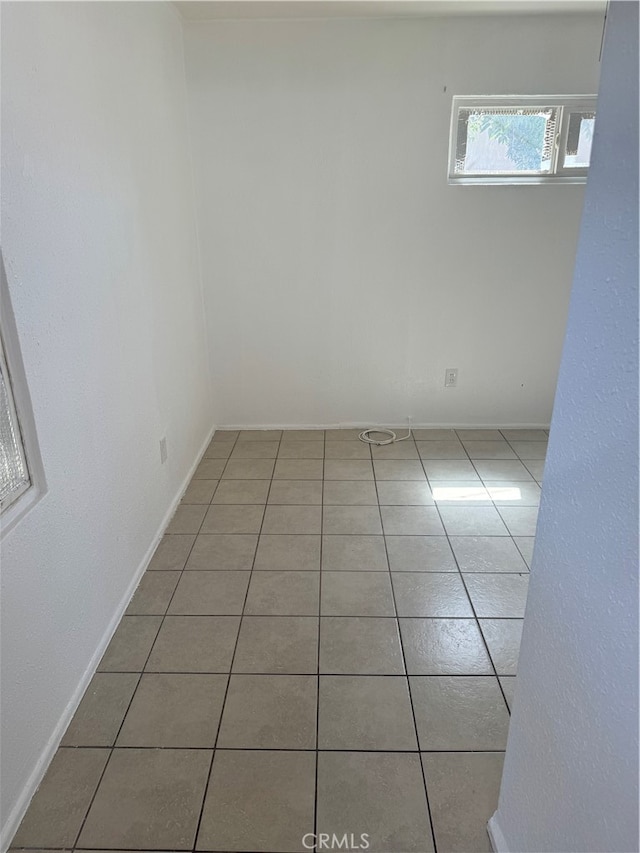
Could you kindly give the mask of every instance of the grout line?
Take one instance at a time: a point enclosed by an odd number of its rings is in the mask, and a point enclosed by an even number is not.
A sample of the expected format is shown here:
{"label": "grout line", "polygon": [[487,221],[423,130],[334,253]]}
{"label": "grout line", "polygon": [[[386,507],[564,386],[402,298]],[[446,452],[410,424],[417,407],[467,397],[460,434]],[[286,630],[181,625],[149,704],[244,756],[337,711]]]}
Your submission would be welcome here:
{"label": "grout line", "polygon": [[[314,747],[293,747],[289,748],[265,747],[217,747],[215,752],[275,752],[296,753],[300,752],[319,753],[323,752],[350,753],[393,753],[405,754],[428,753],[446,753],[457,752],[461,753],[494,752],[504,753],[505,749],[424,749],[419,746],[415,749],[352,749],[341,747],[333,748],[329,747],[318,749]],[[199,747],[140,746],[127,745],[116,748],[120,750],[174,751],[207,752],[213,751],[211,746]],[[87,745],[80,746],[67,746],[59,748],[68,751],[79,749],[104,749],[106,748]],[[385,677],[399,679],[407,676],[394,675]],[[100,850],[109,848],[79,848],[83,849]],[[492,679],[491,675],[475,677]],[[11,848],[11,850],[18,849],[30,849],[28,848]],[[516,676],[501,676],[502,678]],[[48,849],[39,847],[34,849]],[[71,849],[67,847],[58,849]]]}
{"label": "grout line", "polygon": [[318,785],[319,763],[319,722],[320,700],[320,661],[322,626],[322,572],[324,521],[324,495],[326,448],[326,433],[324,433],[322,468],[323,477],[321,486],[320,523],[320,547],[318,581],[318,621],[317,654],[316,695],[315,777],[314,786],[313,831],[315,839],[318,832]]}
{"label": "grout line", "polygon": [[[448,543],[455,562],[458,569],[458,572],[473,613],[477,628],[479,632],[488,657],[509,715],[511,717],[511,710],[501,683],[492,657],[479,620],[474,603],[471,597],[462,571],[459,565],[458,559],[451,544],[450,537],[441,515],[439,506],[435,505],[448,542]],[[476,466],[464,446],[462,445],[466,454],[478,477],[480,476]],[[430,488],[430,482],[427,475],[427,480]],[[513,537],[509,536],[513,542]],[[496,509],[495,504],[492,508]]]}
{"label": "grout line", "polygon": [[[77,847],[79,840],[96,797],[114,752],[119,737],[130,709],[136,696],[142,678],[145,673],[145,669],[162,628],[171,603],[184,573],[186,564],[195,545],[198,534],[196,534],[176,584],[170,597],[150,648],[138,677],[136,685],[121,721],[117,732],[109,749],[109,754],[106,762],[83,818],[74,842],[73,847]],[[222,468],[221,477],[228,463],[228,458]],[[206,511],[199,528],[200,531],[206,515]]]}
{"label": "grout line", "polygon": [[[260,530],[257,536],[251,569],[250,571],[241,614],[232,655],[229,664],[227,683],[221,707],[217,730],[212,752],[210,765],[205,786],[199,815],[195,830],[192,853],[195,853],[196,849],[211,779],[219,735],[222,725],[230,683],[233,672],[233,666],[241,632],[245,610],[250,588],[262,529],[266,512],[266,502],[262,517]],[[271,488],[275,466],[275,461],[267,494],[267,503]],[[278,450],[282,439],[282,432],[278,444]],[[236,443],[241,434],[239,430]],[[225,469],[222,470],[221,481]]]}
{"label": "grout line", "polygon": [[[295,677],[300,676],[312,676],[318,674],[316,669],[307,671],[285,672],[287,671],[267,672],[246,671],[240,670],[234,671],[233,675],[274,677],[287,676]],[[407,674],[394,672],[384,673],[352,672],[334,672],[329,671],[320,673],[322,676],[343,677],[365,676],[369,678],[378,678],[401,677]],[[478,672],[450,672],[434,671],[432,672],[413,673],[410,675],[416,675],[433,677],[440,676],[451,678],[486,677],[494,677],[491,673],[478,674]],[[179,675],[183,674],[196,676],[201,675],[227,675],[229,671],[200,671],[148,670],[143,674],[160,675]],[[355,619],[371,618],[382,619],[395,619],[396,617],[364,617],[352,616],[342,618]],[[134,675],[138,673],[116,671],[108,674],[119,674]],[[84,747],[109,748],[99,744],[92,744]],[[498,673],[499,677],[513,676],[513,673]],[[414,617],[397,617],[405,622]],[[521,619],[505,620],[506,621],[522,621]],[[65,747],[73,748],[73,745],[65,745]],[[466,621],[475,621],[469,617]],[[324,619],[337,617],[321,617]],[[442,617],[447,621],[452,621],[447,618]]]}
{"label": "grout line", "polygon": [[[378,509],[382,531],[388,570],[389,581],[394,609],[397,635],[403,662],[404,675],[410,703],[420,769],[422,776],[432,841],[434,853],[438,853],[433,820],[424,766],[420,754],[420,741],[410,680],[408,672],[404,647],[404,640],[401,632],[393,582],[393,574],[391,569],[379,499],[378,486],[378,481],[375,477],[375,467],[374,470],[374,480],[376,492],[378,499]],[[412,442],[415,448],[415,440],[412,434],[408,441]]]}

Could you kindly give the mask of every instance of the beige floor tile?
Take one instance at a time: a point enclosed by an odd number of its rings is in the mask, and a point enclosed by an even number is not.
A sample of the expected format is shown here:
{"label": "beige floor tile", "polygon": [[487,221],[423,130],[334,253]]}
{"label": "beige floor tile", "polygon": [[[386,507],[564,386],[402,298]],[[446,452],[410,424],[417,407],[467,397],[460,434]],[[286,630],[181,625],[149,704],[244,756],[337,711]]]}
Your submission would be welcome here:
{"label": "beige floor tile", "polygon": [[243,607],[250,576],[249,572],[196,571],[183,573],[172,600],[168,612],[172,615],[228,615],[241,614]]}
{"label": "beige floor tile", "polygon": [[273,615],[310,616],[319,614],[320,573],[307,571],[262,571],[253,573],[251,580],[244,612],[248,615]]}
{"label": "beige floor tile", "polygon": [[157,570],[165,571],[178,570],[183,570],[190,552],[196,539],[195,535],[187,535],[175,534],[168,536],[163,536],[149,564],[148,569],[152,571]]}
{"label": "beige floor tile", "polygon": [[226,504],[231,505],[258,504],[266,504],[269,492],[270,480],[225,480],[220,483],[212,501],[213,505]]}
{"label": "beige floor tile", "polygon": [[165,571],[161,572],[145,572],[126,610],[126,615],[163,615],[166,611],[181,574],[177,571]]}
{"label": "beige floor tile", "polygon": [[61,741],[61,746],[85,747],[112,746],[137,685],[139,677],[137,673],[99,673],[94,675]]}
{"label": "beige floor tile", "polygon": [[175,673],[145,673],[141,679],[119,735],[117,746],[130,746],[204,748],[214,748],[227,682],[227,675],[199,675]]}
{"label": "beige floor tile", "polygon": [[382,572],[333,572],[323,571],[321,585],[321,612],[323,616],[395,616],[395,611],[389,574]]}
{"label": "beige floor tile", "polygon": [[478,573],[499,573],[503,572],[512,573],[521,573],[527,571],[527,566],[511,538],[500,536],[451,536],[450,541],[453,549],[461,572]]}
{"label": "beige floor tile", "polygon": [[448,536],[461,536],[465,535],[478,536],[508,536],[508,531],[497,510],[493,507],[460,507],[459,506],[439,506],[439,511]]}
{"label": "beige floor tile", "polygon": [[239,435],[239,430],[234,430],[216,429],[216,430],[212,439],[212,442],[228,442],[226,441],[235,442]]}
{"label": "beige floor tile", "polygon": [[301,441],[324,441],[324,430],[320,429],[301,429],[297,430],[284,430],[282,434],[282,443]]}
{"label": "beige floor tile", "polygon": [[346,440],[355,441],[359,440],[359,435],[364,430],[357,428],[359,429],[344,428],[346,429],[329,429],[325,430],[325,438],[327,442],[339,440],[342,441]]}
{"label": "beige floor tile", "polygon": [[545,462],[542,460],[521,460],[526,469],[530,474],[538,483],[542,483]]}
{"label": "beige floor tile", "polygon": [[479,629],[474,619],[403,618],[399,620],[407,670],[410,674],[429,675],[483,675],[493,674],[493,670]]}
{"label": "beige floor tile", "polygon": [[456,435],[453,429],[431,428],[424,429],[415,429],[412,431],[413,437],[416,442],[430,440],[440,441],[445,440],[454,440]]}
{"label": "beige floor tile", "polygon": [[457,572],[457,566],[446,536],[385,536],[391,571],[420,572]]}
{"label": "beige floor tile", "polygon": [[507,460],[479,460],[475,462],[475,467],[479,475],[484,482],[489,481],[506,480],[513,481],[528,480],[532,479],[530,472],[526,469],[522,462],[517,459]]}
{"label": "beige floor tile", "polygon": [[515,693],[516,681],[516,676],[500,676],[499,680],[502,687],[509,710],[512,712]]}
{"label": "beige floor tile", "polygon": [[228,463],[226,459],[203,459],[199,464],[194,474],[194,479],[216,480],[220,478]]}
{"label": "beige floor tile", "polygon": [[482,482],[478,479],[469,481],[445,481],[431,479],[430,484],[435,503],[439,506],[494,506],[489,493]]}
{"label": "beige floor tile", "polygon": [[205,452],[203,458],[208,459],[224,459],[228,458],[232,451],[234,446],[234,441],[217,441],[213,440]]}
{"label": "beige floor tile", "polygon": [[305,833],[314,833],[314,804],[316,755],[312,752],[280,751],[232,751],[218,750],[215,755],[196,848],[205,851],[299,851],[304,850],[301,840]]}
{"label": "beige floor tile", "polygon": [[212,499],[219,481],[215,480],[193,479],[187,488],[182,498],[181,503],[187,505],[209,504]]}
{"label": "beige floor tile", "polygon": [[401,481],[379,480],[376,485],[380,505],[395,506],[434,506],[434,501],[430,487],[425,481]]}
{"label": "beige floor tile", "polygon": [[141,672],[144,666],[162,622],[162,616],[123,616],[99,665],[98,671]]}
{"label": "beige floor tile", "polygon": [[242,621],[233,666],[234,673],[311,674],[317,673],[318,635],[318,617],[289,617],[245,616]]}
{"label": "beige floor tile", "polygon": [[200,534],[196,540],[186,565],[186,569],[191,571],[200,570],[248,571],[252,568],[258,541],[258,535],[217,534]]}
{"label": "beige floor tile", "polygon": [[272,535],[262,534],[260,538],[254,566],[254,570],[285,571],[320,571],[321,536],[317,535],[307,535],[303,534],[293,535],[280,534]]}
{"label": "beige floor tile", "polygon": [[227,675],[172,673],[144,673],[117,740],[117,747],[210,748],[214,747],[227,684]]}
{"label": "beige floor tile", "polygon": [[322,531],[328,535],[355,534],[359,535],[382,534],[382,527],[380,519],[380,512],[377,506],[325,506],[323,512]]}
{"label": "beige floor tile", "polygon": [[321,441],[288,441],[281,443],[278,455],[278,459],[324,459],[324,443]]}
{"label": "beige floor tile", "polygon": [[207,510],[207,507],[200,504],[180,504],[168,525],[166,531],[167,534],[197,534],[199,531]]}
{"label": "beige floor tile", "polygon": [[444,531],[438,510],[431,506],[381,506],[380,508],[385,535],[444,535]]}
{"label": "beige floor tile", "polygon": [[416,460],[376,460],[373,464],[376,480],[411,481],[422,481],[426,480],[425,473],[421,462]]}
{"label": "beige floor tile", "polygon": [[231,675],[218,742],[218,748],[253,749],[316,749],[316,725],[317,679],[316,675]]}
{"label": "beige floor tile", "polygon": [[467,750],[471,751],[494,750],[505,750],[509,723],[509,714],[497,678],[493,676],[411,676],[410,683],[420,748],[425,751]]}
{"label": "beige floor tile", "polygon": [[447,573],[411,572],[407,573],[393,572],[392,579],[398,616],[411,617],[462,617],[473,618],[473,612],[461,578],[457,573]]}
{"label": "beige floor tile", "polygon": [[262,530],[263,534],[320,534],[322,527],[322,510],[320,506],[299,506],[269,505],[266,510]]}
{"label": "beige floor tile", "polygon": [[14,847],[69,848],[73,847],[110,753],[108,749],[90,748],[61,748],[56,752],[43,780],[32,800],[12,843]]}
{"label": "beige floor tile", "polygon": [[465,579],[465,584],[478,618],[509,618],[520,619],[524,617],[528,586],[528,575],[498,574],[466,574]]}
{"label": "beige floor tile", "polygon": [[496,429],[457,429],[456,433],[459,439],[464,442],[469,441],[500,441],[504,439],[501,431]]}
{"label": "beige floor tile", "polygon": [[240,430],[238,438],[238,443],[242,443],[248,441],[278,441],[282,438],[283,430]]}
{"label": "beige floor tile", "polygon": [[236,479],[242,480],[263,479],[269,480],[272,476],[275,464],[275,459],[246,459],[236,458],[229,460],[222,476],[223,480]]}
{"label": "beige floor tile", "polygon": [[223,673],[228,672],[230,668],[241,618],[237,616],[218,616],[212,617],[190,616],[166,616],[150,655],[146,668],[148,672]]}
{"label": "beige floor tile", "polygon": [[404,665],[397,623],[394,618],[322,617],[320,624],[320,672],[326,674],[404,675]]}
{"label": "beige floor tile", "polygon": [[323,484],[321,480],[278,480],[272,481],[268,499],[269,504],[286,505],[322,505],[323,496]]}
{"label": "beige floor tile", "polygon": [[194,841],[212,755],[210,750],[168,749],[115,749],[111,757],[80,835],[79,844],[87,848],[162,849],[178,851],[192,849]]}
{"label": "beige floor tile", "polygon": [[233,460],[242,459],[276,459],[280,445],[280,441],[243,441],[236,444],[230,458]]}
{"label": "beige floor tile", "polygon": [[208,510],[201,529],[203,534],[256,534],[260,532],[264,511],[264,505],[212,505]]}
{"label": "beige floor tile", "polygon": [[427,460],[468,460],[467,454],[461,442],[454,438],[453,439],[440,441],[436,440],[426,441],[417,441],[417,447],[420,458]]}
{"label": "beige floor tile", "polygon": [[522,536],[535,537],[538,514],[538,507],[511,507],[500,507],[499,511],[506,526],[512,536]]}
{"label": "beige floor tile", "polygon": [[324,480],[342,480],[353,481],[374,480],[372,462],[366,459],[346,460],[338,460],[326,459],[324,469]]}
{"label": "beige floor tile", "polygon": [[522,631],[522,619],[480,619],[480,626],[497,673],[501,675],[511,676],[516,674]]}
{"label": "beige floor tile", "polygon": [[372,853],[388,853],[394,851],[425,853],[433,850],[428,810],[419,756],[415,754],[380,752],[357,753],[351,752],[321,752],[318,757],[318,833],[332,834],[338,827],[353,827],[358,844],[360,830],[367,833],[368,850]]}
{"label": "beige floor tile", "polygon": [[470,461],[456,460],[424,460],[423,465],[428,479],[431,482],[435,480],[442,481],[463,481],[467,483],[471,481],[479,481],[479,477],[475,467]]}
{"label": "beige floor tile", "polygon": [[371,451],[368,445],[359,441],[332,441],[326,441],[325,450],[325,458],[328,460],[371,460]]}
{"label": "beige floor tile", "polygon": [[402,442],[395,442],[392,444],[379,446],[371,445],[371,454],[374,460],[419,460],[418,450],[413,440],[410,439]]}
{"label": "beige floor tile", "polygon": [[415,750],[417,746],[413,717],[406,676],[345,676],[322,675],[320,679],[318,733],[318,745],[320,749],[373,750]]}
{"label": "beige floor tile", "polygon": [[441,853],[491,853],[491,847],[486,827],[487,822],[497,808],[503,760],[503,752],[480,753],[431,753],[422,755],[437,848]]}
{"label": "beige floor tile", "polygon": [[516,455],[507,442],[503,440],[497,441],[473,441],[465,440],[464,447],[469,456],[473,461],[478,460],[492,460],[515,459]]}
{"label": "beige floor tile", "polygon": [[535,541],[535,537],[526,537],[515,536],[512,538],[530,569],[532,560]]}
{"label": "beige floor tile", "polygon": [[505,439],[506,439],[510,442],[515,441],[541,441],[546,442],[548,438],[547,431],[542,429],[502,429],[501,432]]}
{"label": "beige floor tile", "polygon": [[510,440],[510,444],[517,456],[524,460],[544,460],[547,452],[547,440],[534,441]]}
{"label": "beige floor tile", "polygon": [[278,459],[274,471],[274,480],[321,480],[323,477],[323,467],[324,463],[323,459]]}
{"label": "beige floor tile", "polygon": [[541,488],[535,481],[485,481],[487,491],[496,506],[514,507],[535,506],[539,505],[541,494]]}
{"label": "beige floor tile", "polygon": [[327,505],[352,506],[378,506],[378,500],[375,481],[330,481],[326,480],[324,484],[323,504]]}
{"label": "beige floor tile", "polygon": [[384,539],[378,535],[332,535],[322,537],[322,571],[388,571],[388,566]]}

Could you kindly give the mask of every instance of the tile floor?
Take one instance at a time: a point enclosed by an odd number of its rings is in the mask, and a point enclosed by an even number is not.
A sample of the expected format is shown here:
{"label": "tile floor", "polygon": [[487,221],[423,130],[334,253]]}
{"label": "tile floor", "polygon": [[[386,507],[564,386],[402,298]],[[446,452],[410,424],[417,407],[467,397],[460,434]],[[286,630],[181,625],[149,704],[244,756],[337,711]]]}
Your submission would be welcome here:
{"label": "tile floor", "polygon": [[490,851],[485,826],[496,805],[513,693],[547,434],[536,430],[416,430],[411,440],[374,449],[358,441],[356,430],[217,432],[112,640],[13,843],[15,848],[86,850],[228,851],[304,851],[305,833],[368,834],[371,852]]}

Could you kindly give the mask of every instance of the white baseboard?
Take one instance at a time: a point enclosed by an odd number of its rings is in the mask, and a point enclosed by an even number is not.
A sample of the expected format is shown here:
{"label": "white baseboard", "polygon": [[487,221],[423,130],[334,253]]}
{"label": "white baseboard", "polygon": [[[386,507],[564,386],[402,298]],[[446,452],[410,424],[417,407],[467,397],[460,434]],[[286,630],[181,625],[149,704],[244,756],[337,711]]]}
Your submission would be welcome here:
{"label": "white baseboard", "polygon": [[182,482],[155,535],[136,571],[74,692],[26,783],[21,794],[11,810],[0,832],[0,853],[6,853],[28,807],[42,780],[66,730],[129,603],[185,491],[215,432],[215,427],[210,431],[186,477]]}
{"label": "white baseboard", "polygon": [[[226,425],[219,425],[217,430],[284,430],[293,429],[297,430],[318,429],[363,429],[380,427],[396,429],[407,429],[407,421],[403,423],[387,423],[383,424],[368,422],[321,423],[315,424],[284,424],[280,423],[262,424],[233,423]],[[549,424],[531,423],[511,423],[507,424],[485,423],[411,423],[411,429],[545,429],[549,429]]]}
{"label": "white baseboard", "polygon": [[495,853],[510,853],[503,834],[497,822],[497,812],[494,812],[487,825],[487,830],[492,848]]}

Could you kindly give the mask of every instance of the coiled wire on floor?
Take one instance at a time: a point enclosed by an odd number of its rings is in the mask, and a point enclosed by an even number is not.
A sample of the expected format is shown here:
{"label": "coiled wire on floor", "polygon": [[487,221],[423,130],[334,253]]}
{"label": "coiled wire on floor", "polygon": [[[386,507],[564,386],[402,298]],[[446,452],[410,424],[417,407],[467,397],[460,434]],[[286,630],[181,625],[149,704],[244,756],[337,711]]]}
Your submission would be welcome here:
{"label": "coiled wire on floor", "polygon": [[[389,429],[372,428],[363,431],[359,435],[359,440],[377,446],[383,446],[406,440],[411,437],[413,431],[409,428],[406,436],[398,437],[394,431]],[[388,438],[380,440],[371,437],[372,433],[388,435]]]}

